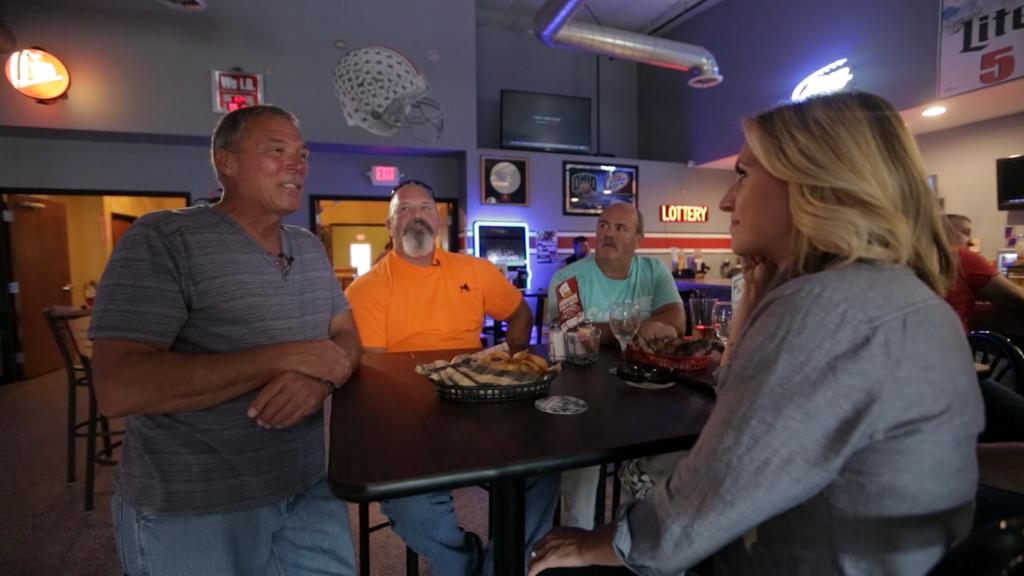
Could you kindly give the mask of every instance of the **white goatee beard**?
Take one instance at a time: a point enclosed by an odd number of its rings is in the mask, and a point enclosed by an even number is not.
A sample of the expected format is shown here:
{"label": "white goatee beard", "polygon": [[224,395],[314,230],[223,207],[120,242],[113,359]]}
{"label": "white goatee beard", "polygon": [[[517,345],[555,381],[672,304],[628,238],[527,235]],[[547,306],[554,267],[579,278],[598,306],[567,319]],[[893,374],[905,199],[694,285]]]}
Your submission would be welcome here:
{"label": "white goatee beard", "polygon": [[414,227],[406,230],[402,237],[403,246],[407,255],[413,258],[419,258],[427,256],[431,253],[434,248],[433,235],[423,228]]}

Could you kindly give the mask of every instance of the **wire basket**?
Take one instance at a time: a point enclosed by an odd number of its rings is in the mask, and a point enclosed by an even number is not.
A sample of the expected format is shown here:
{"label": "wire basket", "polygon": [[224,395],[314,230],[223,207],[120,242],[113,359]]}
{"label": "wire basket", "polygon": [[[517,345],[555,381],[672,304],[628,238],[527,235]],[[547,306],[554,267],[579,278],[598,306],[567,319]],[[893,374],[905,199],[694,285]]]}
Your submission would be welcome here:
{"label": "wire basket", "polygon": [[700,356],[680,356],[666,355],[647,352],[636,349],[631,346],[626,349],[627,359],[631,362],[643,365],[664,367],[682,371],[698,371],[706,369],[709,365],[711,357],[710,355]]}
{"label": "wire basket", "polygon": [[436,381],[432,381],[435,387],[438,398],[455,402],[478,403],[515,401],[522,400],[528,400],[546,396],[550,385],[550,380],[543,380],[533,383],[498,386],[458,386]]}
{"label": "wire basket", "polygon": [[[441,360],[428,364],[417,363],[416,372],[429,378],[434,385],[438,397],[448,401],[476,403],[515,401],[533,399],[547,395],[550,383],[561,371],[561,362],[550,367],[545,374],[537,374],[504,370],[493,366],[478,363],[473,360],[495,348],[473,355],[461,355],[448,362]],[[496,351],[507,351],[507,344],[502,344]]]}

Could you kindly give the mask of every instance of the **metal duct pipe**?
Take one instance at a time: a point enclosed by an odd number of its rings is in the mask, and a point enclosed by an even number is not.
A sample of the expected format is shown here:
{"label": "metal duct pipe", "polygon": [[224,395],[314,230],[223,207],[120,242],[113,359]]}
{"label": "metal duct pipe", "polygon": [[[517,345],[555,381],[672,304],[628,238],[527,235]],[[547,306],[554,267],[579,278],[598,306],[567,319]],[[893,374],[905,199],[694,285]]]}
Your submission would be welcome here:
{"label": "metal duct pipe", "polygon": [[534,32],[540,40],[553,47],[565,48],[685,71],[696,70],[697,74],[688,81],[689,86],[705,88],[717,85],[723,80],[715,60],[708,50],[702,47],[597,25],[568,22],[583,4],[583,0],[548,0],[534,17]]}

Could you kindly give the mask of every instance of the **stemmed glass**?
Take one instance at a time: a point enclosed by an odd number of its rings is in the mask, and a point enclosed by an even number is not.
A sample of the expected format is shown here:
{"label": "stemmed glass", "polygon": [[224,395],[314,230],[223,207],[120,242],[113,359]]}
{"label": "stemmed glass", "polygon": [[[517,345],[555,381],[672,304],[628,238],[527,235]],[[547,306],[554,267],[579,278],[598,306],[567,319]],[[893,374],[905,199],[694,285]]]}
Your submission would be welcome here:
{"label": "stemmed glass", "polygon": [[712,318],[712,323],[716,334],[723,345],[727,345],[730,330],[733,317],[733,308],[731,302],[716,302],[713,307]]}
{"label": "stemmed glass", "polygon": [[637,333],[641,322],[640,308],[638,304],[619,302],[612,305],[609,317],[609,323],[613,334],[620,344],[622,352],[622,363],[626,365],[626,349],[628,344]]}

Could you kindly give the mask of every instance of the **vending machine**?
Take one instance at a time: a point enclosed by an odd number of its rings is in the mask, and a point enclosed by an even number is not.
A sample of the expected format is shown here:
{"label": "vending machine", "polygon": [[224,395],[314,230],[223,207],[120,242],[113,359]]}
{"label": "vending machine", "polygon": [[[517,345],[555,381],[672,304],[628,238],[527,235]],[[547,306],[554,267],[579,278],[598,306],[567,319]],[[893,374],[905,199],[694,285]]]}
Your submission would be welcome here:
{"label": "vending machine", "polygon": [[506,269],[509,280],[518,288],[526,290],[531,287],[531,271],[529,253],[529,228],[525,222],[502,222],[478,221],[473,224],[474,238],[474,254]]}

